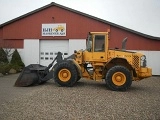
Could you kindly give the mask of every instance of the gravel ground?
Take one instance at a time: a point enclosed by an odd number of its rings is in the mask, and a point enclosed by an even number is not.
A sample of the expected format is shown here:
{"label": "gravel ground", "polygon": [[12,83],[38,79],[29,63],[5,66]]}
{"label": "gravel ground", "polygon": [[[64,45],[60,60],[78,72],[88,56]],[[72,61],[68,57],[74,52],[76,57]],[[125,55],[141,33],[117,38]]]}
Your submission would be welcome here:
{"label": "gravel ground", "polygon": [[160,77],[153,77],[143,80],[139,82],[133,82],[132,87],[128,91],[124,92],[117,92],[108,90],[105,86],[104,82],[97,82],[93,81],[81,80],[73,87],[59,87],[51,80],[46,83],[46,84],[38,86],[28,87],[14,87],[13,85],[15,81],[19,74],[9,75],[4,77],[0,77],[0,120],[160,120]]}

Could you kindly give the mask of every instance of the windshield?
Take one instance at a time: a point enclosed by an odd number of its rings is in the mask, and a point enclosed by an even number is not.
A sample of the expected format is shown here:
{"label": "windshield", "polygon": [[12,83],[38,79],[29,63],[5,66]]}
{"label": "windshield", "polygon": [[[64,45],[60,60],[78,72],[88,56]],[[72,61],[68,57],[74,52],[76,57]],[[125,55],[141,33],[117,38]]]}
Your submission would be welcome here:
{"label": "windshield", "polygon": [[95,35],[94,44],[94,52],[104,52],[105,50],[105,35]]}
{"label": "windshield", "polygon": [[87,40],[87,46],[86,50],[90,52],[91,50],[92,52],[92,37],[89,33]]}

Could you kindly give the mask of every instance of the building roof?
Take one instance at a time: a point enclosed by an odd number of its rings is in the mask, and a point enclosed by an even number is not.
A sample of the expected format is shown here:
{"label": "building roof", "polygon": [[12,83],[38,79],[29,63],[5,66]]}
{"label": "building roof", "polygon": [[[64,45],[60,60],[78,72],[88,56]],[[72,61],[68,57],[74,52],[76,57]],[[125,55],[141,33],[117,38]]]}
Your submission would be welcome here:
{"label": "building roof", "polygon": [[156,37],[149,35],[139,32],[136,31],[125,27],[119,25],[105,20],[99,18],[85,13],[69,8],[61,5],[54,2],[51,2],[51,3],[35,10],[25,14],[21,16],[11,20],[2,24],[0,24],[0,28],[1,28],[7,25],[19,20],[24,18],[33,14],[41,11],[52,6],[56,6],[72,12],[76,13],[89,18],[102,22],[106,24],[108,24],[115,27],[128,31],[141,36],[151,39],[156,40],[160,40],[160,37]]}

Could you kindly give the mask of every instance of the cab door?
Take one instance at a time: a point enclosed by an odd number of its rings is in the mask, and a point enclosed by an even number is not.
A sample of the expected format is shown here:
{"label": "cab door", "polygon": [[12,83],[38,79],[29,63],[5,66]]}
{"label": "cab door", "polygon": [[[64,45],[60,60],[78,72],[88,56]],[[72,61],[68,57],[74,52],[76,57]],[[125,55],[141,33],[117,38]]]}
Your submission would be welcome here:
{"label": "cab door", "polygon": [[93,61],[101,61],[99,62],[104,61],[105,61],[107,57],[106,51],[107,49],[106,50],[107,44],[107,39],[106,41],[107,35],[105,34],[97,34],[93,35],[93,48],[92,57]]}

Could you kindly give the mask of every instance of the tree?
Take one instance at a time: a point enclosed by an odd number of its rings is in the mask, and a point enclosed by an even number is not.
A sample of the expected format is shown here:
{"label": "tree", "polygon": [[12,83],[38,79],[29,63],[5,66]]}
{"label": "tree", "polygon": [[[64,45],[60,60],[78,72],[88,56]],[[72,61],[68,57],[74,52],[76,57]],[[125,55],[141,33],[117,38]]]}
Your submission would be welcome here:
{"label": "tree", "polygon": [[4,48],[0,48],[0,63],[8,63],[7,55],[3,49]]}
{"label": "tree", "polygon": [[21,59],[21,58],[16,48],[15,51],[13,53],[12,58],[10,62],[12,65],[20,67],[21,69],[25,66]]}

